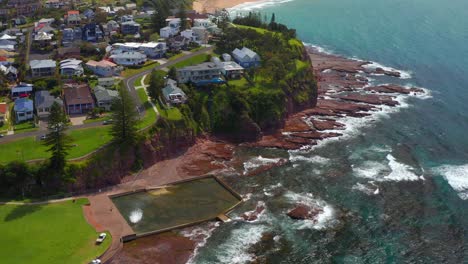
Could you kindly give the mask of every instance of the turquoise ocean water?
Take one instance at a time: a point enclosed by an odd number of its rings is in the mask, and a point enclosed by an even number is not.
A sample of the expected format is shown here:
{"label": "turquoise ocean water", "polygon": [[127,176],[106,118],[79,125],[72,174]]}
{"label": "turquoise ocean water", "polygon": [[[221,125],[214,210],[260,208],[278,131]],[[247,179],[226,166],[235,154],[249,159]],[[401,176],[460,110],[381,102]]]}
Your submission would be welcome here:
{"label": "turquoise ocean water", "polygon": [[[408,78],[396,80],[400,84],[427,88],[431,96],[400,98],[403,107],[396,109],[387,109],[367,119],[350,120],[345,136],[306,151],[242,150],[236,154],[245,157],[244,169],[285,157],[291,159],[291,164],[253,177],[225,176],[226,180],[249,200],[231,214],[233,221],[214,228],[201,228],[196,232],[209,233],[209,237],[191,261],[195,263],[248,263],[255,259],[261,263],[468,263],[468,0],[295,0],[265,2],[243,5],[234,10],[240,12],[261,11],[269,15],[274,12],[278,21],[297,29],[299,37],[306,43],[317,45],[332,53],[376,62],[406,72]],[[301,222],[291,220],[284,214],[299,202],[321,207],[323,211],[316,222],[309,221]],[[240,221],[239,215],[262,204],[267,208],[257,221],[251,222]],[[389,79],[376,77],[374,83],[386,83]]]}

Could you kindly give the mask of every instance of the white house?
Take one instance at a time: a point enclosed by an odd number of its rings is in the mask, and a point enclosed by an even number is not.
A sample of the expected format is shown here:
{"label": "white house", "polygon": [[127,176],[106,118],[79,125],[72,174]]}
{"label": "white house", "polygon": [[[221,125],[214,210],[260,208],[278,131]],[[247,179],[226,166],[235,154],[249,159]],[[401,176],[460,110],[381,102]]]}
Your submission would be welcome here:
{"label": "white house", "polygon": [[115,75],[119,73],[119,68],[115,63],[105,60],[97,61],[91,60],[86,63],[86,67],[90,70],[95,74],[99,76],[107,77]]}
{"label": "white house", "polygon": [[196,65],[183,67],[177,70],[177,81],[180,83],[187,83],[192,82],[198,85],[208,84],[212,83],[214,84],[219,83],[223,83],[221,72],[221,67],[212,62],[207,62]]}
{"label": "white house", "polygon": [[244,71],[244,68],[237,63],[233,61],[227,60],[229,61],[222,61],[217,57],[213,57],[212,60],[221,70],[221,72],[226,78],[231,79],[236,79],[241,78]]}
{"label": "white house", "polygon": [[232,54],[234,58],[235,61],[243,67],[246,68],[251,68],[260,66],[261,61],[259,55],[255,52],[245,47],[241,48],[243,49],[235,49]]}
{"label": "white house", "polygon": [[116,64],[126,66],[132,66],[141,65],[145,63],[147,59],[146,55],[139,52],[132,51],[130,52],[124,52],[116,53],[110,56],[110,60],[111,58]]}
{"label": "white house", "polygon": [[128,42],[124,43],[116,43],[112,45],[113,51],[112,49],[111,54],[118,54],[124,52],[134,52],[138,51],[145,54],[147,56],[153,58],[160,58],[164,56],[167,50],[167,46],[165,42],[151,42],[143,43]]}
{"label": "white house", "polygon": [[60,75],[70,77],[75,76],[81,76],[84,72],[84,70],[82,66],[82,61],[77,59],[65,59],[67,60],[63,60],[59,63],[60,67]]}
{"label": "white house", "polygon": [[213,26],[214,24],[211,20],[207,19],[194,19],[193,26],[196,27],[202,27],[207,28]]}

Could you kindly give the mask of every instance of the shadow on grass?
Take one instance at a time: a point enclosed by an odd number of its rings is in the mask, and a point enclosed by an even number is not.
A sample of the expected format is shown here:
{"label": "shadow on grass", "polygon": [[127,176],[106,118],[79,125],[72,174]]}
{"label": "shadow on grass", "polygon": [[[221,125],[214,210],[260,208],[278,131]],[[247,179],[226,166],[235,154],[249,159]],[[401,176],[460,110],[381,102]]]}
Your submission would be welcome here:
{"label": "shadow on grass", "polygon": [[10,212],[5,216],[4,221],[6,221],[6,222],[15,220],[19,219],[23,217],[31,214],[42,209],[42,207],[46,204],[42,204],[40,205],[21,205],[17,206]]}

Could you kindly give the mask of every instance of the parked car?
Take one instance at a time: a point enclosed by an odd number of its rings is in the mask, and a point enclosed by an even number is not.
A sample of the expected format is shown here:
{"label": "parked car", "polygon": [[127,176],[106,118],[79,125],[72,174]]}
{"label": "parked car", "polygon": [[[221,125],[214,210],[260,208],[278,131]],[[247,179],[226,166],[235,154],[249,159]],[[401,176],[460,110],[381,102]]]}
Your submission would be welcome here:
{"label": "parked car", "polygon": [[96,238],[96,243],[102,243],[105,239],[107,235],[106,233],[101,233],[97,239]]}
{"label": "parked car", "polygon": [[2,134],[0,134],[0,138],[3,138],[5,136]]}
{"label": "parked car", "polygon": [[45,140],[47,137],[47,135],[42,135],[40,138],[40,140]]}
{"label": "parked car", "polygon": [[104,120],[102,124],[105,125],[112,124],[113,122],[113,120],[111,119],[107,120]]}
{"label": "parked car", "polygon": [[95,259],[91,261],[90,264],[101,264],[102,263],[100,259]]}

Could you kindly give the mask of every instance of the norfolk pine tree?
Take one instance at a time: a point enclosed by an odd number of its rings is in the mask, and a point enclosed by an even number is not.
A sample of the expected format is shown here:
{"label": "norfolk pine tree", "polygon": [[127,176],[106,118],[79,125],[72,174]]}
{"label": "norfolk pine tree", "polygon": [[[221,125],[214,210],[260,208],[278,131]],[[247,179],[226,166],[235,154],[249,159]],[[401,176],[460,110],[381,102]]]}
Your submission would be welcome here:
{"label": "norfolk pine tree", "polygon": [[137,138],[137,134],[138,115],[135,104],[131,96],[126,88],[122,85],[119,89],[119,97],[115,99],[112,103],[112,114],[113,124],[110,132],[113,137],[114,142],[121,143],[126,143],[131,144],[136,142]]}

